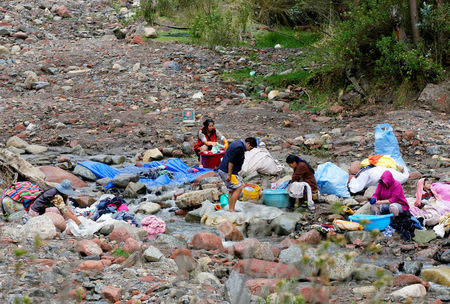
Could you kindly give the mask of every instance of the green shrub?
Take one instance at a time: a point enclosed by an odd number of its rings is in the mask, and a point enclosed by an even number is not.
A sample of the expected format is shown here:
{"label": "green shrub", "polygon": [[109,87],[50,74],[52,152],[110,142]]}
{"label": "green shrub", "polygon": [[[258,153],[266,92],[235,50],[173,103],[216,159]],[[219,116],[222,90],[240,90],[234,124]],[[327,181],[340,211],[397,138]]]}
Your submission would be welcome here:
{"label": "green shrub", "polygon": [[191,36],[194,42],[207,45],[210,47],[218,46],[216,45],[228,46],[236,44],[238,40],[238,31],[233,23],[232,13],[228,10],[223,12],[214,1],[208,1],[208,4],[205,4],[204,8],[196,14],[192,23],[191,30]]}
{"label": "green shrub", "polygon": [[153,5],[152,0],[141,0],[140,3],[140,13],[144,19],[144,20],[150,24],[152,24],[155,22],[156,16],[156,10],[154,6]]}
{"label": "green shrub", "polygon": [[421,51],[421,45],[414,49],[409,47],[404,43],[396,40],[395,36],[388,37],[384,37],[376,43],[377,48],[380,53],[380,57],[376,61],[375,71],[381,76],[388,76],[389,78],[411,80],[420,83],[427,81],[434,81],[439,75],[442,72],[439,65],[435,64],[431,58],[423,55]]}

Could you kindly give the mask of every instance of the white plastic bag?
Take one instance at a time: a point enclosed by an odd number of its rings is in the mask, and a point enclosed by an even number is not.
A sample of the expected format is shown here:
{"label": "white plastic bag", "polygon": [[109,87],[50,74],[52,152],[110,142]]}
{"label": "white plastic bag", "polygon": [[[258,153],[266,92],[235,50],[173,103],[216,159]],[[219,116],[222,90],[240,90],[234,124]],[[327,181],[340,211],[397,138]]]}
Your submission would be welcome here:
{"label": "white plastic bag", "polygon": [[280,173],[283,168],[279,161],[273,158],[270,153],[266,148],[261,147],[255,148],[250,151],[245,152],[245,158],[240,174],[241,176],[245,176],[256,172],[260,174],[269,175],[276,175]]}

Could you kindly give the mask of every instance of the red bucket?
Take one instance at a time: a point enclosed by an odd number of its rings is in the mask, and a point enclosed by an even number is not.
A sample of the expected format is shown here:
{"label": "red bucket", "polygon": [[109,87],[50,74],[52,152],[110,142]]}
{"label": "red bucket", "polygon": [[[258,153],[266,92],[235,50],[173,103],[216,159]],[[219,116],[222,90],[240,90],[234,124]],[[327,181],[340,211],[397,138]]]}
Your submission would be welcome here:
{"label": "red bucket", "polygon": [[203,151],[199,153],[201,159],[201,163],[204,168],[207,168],[216,169],[219,165],[225,153],[226,152],[211,153],[213,152],[207,151]]}

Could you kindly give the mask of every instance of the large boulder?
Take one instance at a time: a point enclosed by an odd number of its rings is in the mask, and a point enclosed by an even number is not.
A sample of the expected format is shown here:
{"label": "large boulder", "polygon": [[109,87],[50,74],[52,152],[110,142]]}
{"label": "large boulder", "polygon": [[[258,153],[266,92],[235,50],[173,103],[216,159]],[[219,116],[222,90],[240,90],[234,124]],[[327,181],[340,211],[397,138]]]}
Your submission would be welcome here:
{"label": "large boulder", "polygon": [[137,174],[118,174],[120,175],[116,175],[112,180],[112,183],[116,186],[120,188],[126,188],[129,183],[132,182],[138,182],[139,180],[139,175]]}
{"label": "large boulder", "polygon": [[[37,168],[32,165],[28,162],[21,158],[19,155],[15,154],[7,149],[0,149],[0,177],[3,177],[4,171],[10,171],[19,174],[24,179],[29,181],[45,190],[50,188],[55,185],[46,181],[45,180],[45,174]],[[14,180],[10,180],[11,183],[16,181]]]}
{"label": "large boulder", "polygon": [[156,149],[151,149],[146,151],[143,156],[143,162],[149,162],[153,160],[154,161],[158,160],[162,160],[164,156],[163,155],[160,150],[155,148]]}
{"label": "large boulder", "polygon": [[203,202],[207,200],[212,201],[218,201],[220,192],[216,189],[212,188],[213,189],[208,189],[195,191],[183,194],[177,197],[176,201],[176,205],[181,209],[189,209],[194,208],[200,206]]}
{"label": "large boulder", "polygon": [[251,295],[249,290],[245,284],[247,278],[246,276],[235,271],[232,271],[228,279],[225,284],[225,297],[228,302],[232,304],[249,304],[251,299]]}
{"label": "large boulder", "polygon": [[402,289],[392,292],[392,296],[405,299],[410,298],[414,298],[423,297],[426,295],[426,291],[425,287],[421,284],[414,284],[402,288]]}
{"label": "large boulder", "polygon": [[83,178],[84,179],[91,181],[95,181],[98,179],[97,177],[92,171],[85,167],[81,165],[77,164],[74,169],[72,173]]}
{"label": "large boulder", "polygon": [[421,104],[431,105],[435,109],[443,112],[450,113],[450,80],[448,80],[438,85],[434,84],[428,84],[421,93],[418,100]]}
{"label": "large boulder", "polygon": [[201,207],[188,212],[185,217],[185,221],[187,222],[196,223],[200,223],[202,218],[205,214],[211,213],[215,211],[215,208],[213,204],[209,201],[204,201]]}
{"label": "large boulder", "polygon": [[60,168],[51,166],[42,166],[38,168],[41,171],[45,174],[45,180],[49,182],[57,183],[61,183],[62,181],[66,179],[71,181],[74,188],[80,188],[87,187],[88,183],[85,182],[78,177],[71,173]]}
{"label": "large boulder", "polygon": [[65,220],[63,216],[57,213],[53,212],[46,212],[44,215],[51,219],[51,220],[55,226],[59,231],[64,231],[66,228],[66,224]]}
{"label": "large boulder", "polygon": [[57,231],[55,226],[50,218],[44,215],[39,216],[30,218],[27,222],[22,228],[20,234],[26,238],[33,240],[37,236],[45,240],[49,239],[53,239],[56,235]]}
{"label": "large boulder", "polygon": [[240,241],[244,239],[243,235],[242,234],[233,224],[228,221],[224,221],[215,228],[221,233],[221,234],[224,239],[228,241]]}
{"label": "large boulder", "polygon": [[296,226],[296,223],[302,219],[302,215],[299,213],[284,213],[273,220],[271,221],[270,226],[271,230],[277,234],[280,235],[288,235],[294,231]]}
{"label": "large boulder", "polygon": [[421,273],[423,279],[429,281],[446,286],[450,286],[450,267],[446,266],[441,266],[443,267],[436,267],[427,269],[423,269]]}
{"label": "large boulder", "polygon": [[146,192],[146,185],[138,182],[130,182],[127,186],[123,194],[124,197],[129,198],[136,198],[140,195],[138,194],[145,194]]}
{"label": "large boulder", "polygon": [[6,147],[13,147],[19,149],[26,149],[29,145],[27,142],[20,138],[16,136],[13,136],[9,138],[6,143]]}
{"label": "large boulder", "polygon": [[224,249],[221,238],[217,235],[210,233],[206,233],[200,232],[196,234],[195,234],[192,241],[192,244],[195,249],[217,250],[222,250]]}

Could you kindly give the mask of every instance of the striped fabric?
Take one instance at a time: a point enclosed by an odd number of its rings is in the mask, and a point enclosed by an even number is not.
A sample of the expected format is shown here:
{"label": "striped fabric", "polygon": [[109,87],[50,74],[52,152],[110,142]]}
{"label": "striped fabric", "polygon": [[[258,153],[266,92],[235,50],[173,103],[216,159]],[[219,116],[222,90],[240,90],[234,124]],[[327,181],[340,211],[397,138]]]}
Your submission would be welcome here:
{"label": "striped fabric", "polygon": [[3,193],[2,200],[6,195],[15,201],[23,204],[24,208],[28,213],[31,205],[34,201],[43,191],[38,186],[33,184],[30,182],[27,181],[23,182],[17,182],[8,187]]}

